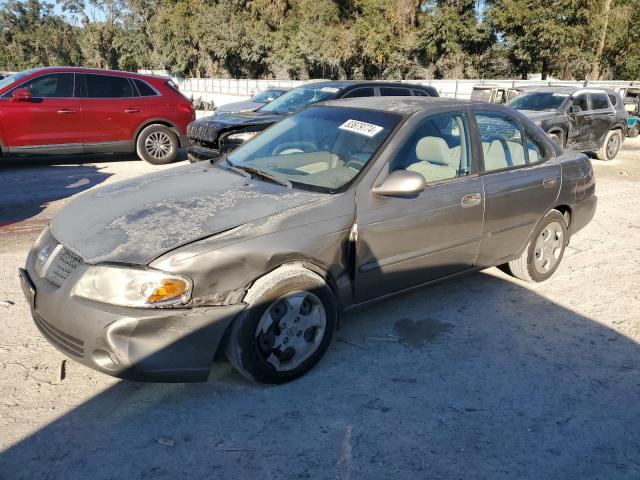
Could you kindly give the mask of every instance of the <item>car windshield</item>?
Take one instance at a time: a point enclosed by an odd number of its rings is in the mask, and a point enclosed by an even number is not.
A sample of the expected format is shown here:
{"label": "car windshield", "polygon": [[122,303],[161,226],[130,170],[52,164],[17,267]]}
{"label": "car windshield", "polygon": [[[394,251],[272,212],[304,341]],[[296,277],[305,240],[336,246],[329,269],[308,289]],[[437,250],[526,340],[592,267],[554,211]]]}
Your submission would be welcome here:
{"label": "car windshield", "polygon": [[518,110],[541,111],[549,111],[558,110],[569,96],[570,94],[553,92],[532,92],[519,95],[510,100],[506,105]]}
{"label": "car windshield", "polygon": [[301,110],[311,104],[335,98],[340,89],[336,87],[311,84],[296,88],[289,91],[263,107],[258,111],[272,113],[289,113]]}
{"label": "car windshield", "polygon": [[286,90],[269,90],[256,95],[250,100],[257,103],[266,103],[272,101],[282,95]]}
{"label": "car windshield", "polygon": [[337,107],[314,107],[294,115],[274,125],[230,154],[227,160],[233,166],[261,172],[268,176],[290,183],[297,188],[330,193],[334,193],[352,181],[371,159],[382,144],[400,121],[401,117],[391,113],[360,109]]}
{"label": "car windshield", "polygon": [[17,82],[31,73],[35,70],[27,70],[22,72],[11,75],[1,80],[0,81],[0,91],[7,87]]}
{"label": "car windshield", "polygon": [[474,88],[471,94],[471,100],[486,101],[490,99],[492,91],[492,89],[488,88]]}

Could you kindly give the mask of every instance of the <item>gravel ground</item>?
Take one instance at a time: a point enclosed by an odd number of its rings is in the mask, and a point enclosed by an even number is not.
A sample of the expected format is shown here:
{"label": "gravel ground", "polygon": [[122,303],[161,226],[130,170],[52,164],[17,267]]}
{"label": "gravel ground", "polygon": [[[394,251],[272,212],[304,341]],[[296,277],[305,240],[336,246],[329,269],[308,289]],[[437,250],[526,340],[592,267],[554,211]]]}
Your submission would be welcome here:
{"label": "gravel ground", "polygon": [[493,269],[404,295],[348,314],[326,358],[304,378],[280,387],[249,385],[224,362],[215,366],[208,382],[200,384],[139,384],[106,377],[69,360],[64,380],[57,380],[62,356],[37,333],[20,290],[16,270],[24,261],[27,249],[49,217],[74,193],[93,186],[163,168],[119,158],[98,157],[62,159],[52,162],[4,161],[0,173],[0,236],[0,303],[0,325],[0,479],[151,478],[460,479],[640,479],[640,299],[637,285],[640,275],[640,138],[626,141],[624,150],[614,162],[594,161],[598,182],[599,209],[593,222],[574,238],[558,271],[548,282],[530,286]]}

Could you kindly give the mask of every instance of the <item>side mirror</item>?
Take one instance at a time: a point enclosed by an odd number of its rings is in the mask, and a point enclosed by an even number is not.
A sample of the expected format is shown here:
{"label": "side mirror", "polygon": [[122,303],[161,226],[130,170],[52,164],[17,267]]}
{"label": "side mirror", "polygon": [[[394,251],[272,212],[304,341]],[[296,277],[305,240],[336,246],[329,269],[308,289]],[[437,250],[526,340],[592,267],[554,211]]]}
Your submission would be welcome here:
{"label": "side mirror", "polygon": [[12,93],[12,99],[15,101],[19,102],[28,101],[32,99],[32,96],[30,92],[25,88],[16,88]]}
{"label": "side mirror", "polygon": [[421,193],[426,187],[426,182],[424,176],[416,172],[404,170],[398,170],[393,172],[385,179],[381,185],[372,187],[372,193],[382,196],[412,196]]}
{"label": "side mirror", "polygon": [[582,108],[578,105],[572,104],[570,108],[570,112],[573,113],[578,113],[582,112]]}

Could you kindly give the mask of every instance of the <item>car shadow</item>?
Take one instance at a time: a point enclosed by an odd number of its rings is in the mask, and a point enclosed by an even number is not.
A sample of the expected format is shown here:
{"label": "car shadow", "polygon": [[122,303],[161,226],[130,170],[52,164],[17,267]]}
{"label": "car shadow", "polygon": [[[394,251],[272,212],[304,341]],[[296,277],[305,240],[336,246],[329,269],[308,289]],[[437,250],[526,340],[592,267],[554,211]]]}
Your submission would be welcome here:
{"label": "car shadow", "polygon": [[[4,157],[0,158],[0,218],[0,230],[9,228],[13,225],[32,218],[44,210],[48,203],[74,195],[101,183],[114,174],[105,172],[103,167],[94,164],[110,162],[141,161],[132,154],[91,154],[86,155],[35,156],[31,157],[22,156]],[[42,225],[34,221],[35,230],[42,229],[50,219],[42,219]],[[182,149],[176,163],[187,159],[186,150]]]}
{"label": "car shadow", "polygon": [[146,384],[120,381],[9,448],[0,455],[0,478],[300,478],[317,479],[332,478],[403,479],[424,478],[551,479],[640,478],[640,417],[637,343],[612,329],[544,297],[493,269],[382,301],[346,314],[333,346],[318,366],[298,381],[279,386],[249,385],[225,363],[215,365],[208,382],[200,384]]}

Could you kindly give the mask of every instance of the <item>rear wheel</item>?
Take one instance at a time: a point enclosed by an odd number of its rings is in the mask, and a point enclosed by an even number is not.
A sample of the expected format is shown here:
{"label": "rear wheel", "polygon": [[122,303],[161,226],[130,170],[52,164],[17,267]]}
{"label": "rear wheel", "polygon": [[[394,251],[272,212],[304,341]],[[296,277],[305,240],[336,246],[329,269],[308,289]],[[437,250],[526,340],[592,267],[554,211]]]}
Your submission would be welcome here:
{"label": "rear wheel", "polygon": [[608,161],[613,160],[619,151],[622,144],[622,135],[620,130],[611,130],[607,135],[601,147],[596,154],[598,159]]}
{"label": "rear wheel", "polygon": [[627,136],[631,138],[633,138],[637,137],[640,133],[640,121],[633,126],[628,129]]}
{"label": "rear wheel", "polygon": [[139,158],[155,165],[162,165],[171,163],[176,159],[179,149],[179,141],[175,133],[169,128],[163,125],[155,124],[157,125],[151,125],[143,129],[139,135],[136,144],[136,151]]}
{"label": "rear wheel", "polygon": [[549,138],[562,148],[564,148],[564,137],[562,133],[560,132],[552,132],[548,134]]}
{"label": "rear wheel", "polygon": [[508,263],[509,272],[517,278],[530,282],[542,282],[549,278],[558,268],[564,253],[568,237],[567,227],[565,217],[558,210],[550,210],[543,220],[533,233],[527,246],[519,258]]}
{"label": "rear wheel", "polygon": [[249,380],[261,383],[284,383],[302,376],[317,363],[329,347],[337,322],[337,311],[332,291],[321,277],[301,267],[291,269],[284,267],[283,274],[275,270],[275,281],[257,282],[247,295],[249,306],[233,324],[226,348],[227,356],[234,367]]}

